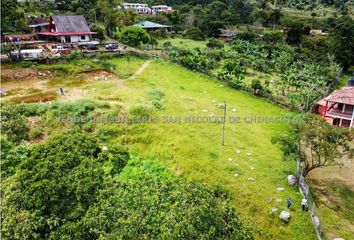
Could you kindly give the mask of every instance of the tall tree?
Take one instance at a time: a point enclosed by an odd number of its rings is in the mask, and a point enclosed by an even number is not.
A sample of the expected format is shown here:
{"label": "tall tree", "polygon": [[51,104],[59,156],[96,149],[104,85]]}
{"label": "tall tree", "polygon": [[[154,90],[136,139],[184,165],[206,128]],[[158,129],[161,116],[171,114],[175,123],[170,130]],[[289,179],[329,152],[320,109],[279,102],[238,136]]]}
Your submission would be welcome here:
{"label": "tall tree", "polygon": [[333,44],[332,49],[336,57],[336,60],[346,69],[352,65],[354,64],[354,20],[349,17],[341,17],[343,18],[339,19],[337,25],[334,29],[332,33],[333,35]]}
{"label": "tall tree", "polygon": [[117,27],[119,26],[120,19],[123,17],[123,10],[119,10],[119,5],[121,2],[121,0],[98,0],[97,4],[98,10],[99,8],[100,14],[99,19],[103,22],[108,36],[113,37]]}
{"label": "tall tree", "polygon": [[316,115],[308,114],[298,121],[296,120],[287,134],[277,136],[272,139],[272,143],[280,143],[284,154],[284,158],[288,160],[295,160],[299,159],[302,163],[304,167],[304,176],[315,169],[324,167],[337,165],[341,163],[337,160],[347,154],[351,160],[354,152],[354,149],[350,147],[350,143],[353,139],[353,136],[347,128],[339,128],[333,127],[326,122],[326,120]]}

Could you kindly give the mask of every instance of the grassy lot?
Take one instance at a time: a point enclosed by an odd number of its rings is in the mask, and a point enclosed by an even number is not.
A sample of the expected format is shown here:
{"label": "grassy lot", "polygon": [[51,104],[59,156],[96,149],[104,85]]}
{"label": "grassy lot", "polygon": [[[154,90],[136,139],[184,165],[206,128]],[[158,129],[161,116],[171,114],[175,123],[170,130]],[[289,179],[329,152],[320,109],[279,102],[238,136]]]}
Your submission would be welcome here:
{"label": "grassy lot", "polygon": [[[111,61],[115,67],[114,72],[120,77],[102,80],[86,75],[57,78],[54,87],[65,85],[69,96],[59,97],[58,100],[89,99],[102,100],[106,96],[113,109],[120,109],[121,113],[132,111],[152,111],[151,115],[161,121],[154,123],[145,123],[129,125],[123,124],[99,124],[95,131],[103,133],[103,138],[111,133],[110,141],[119,142],[143,157],[157,159],[180,176],[192,180],[200,180],[213,187],[221,186],[228,190],[232,198],[232,204],[241,214],[244,219],[257,230],[257,239],[317,239],[307,214],[302,212],[300,204],[301,197],[296,187],[288,187],[286,176],[295,171],[295,163],[283,161],[279,147],[271,144],[272,136],[287,131],[287,123],[249,123],[250,117],[267,117],[284,115],[291,116],[290,112],[259,98],[231,89],[217,81],[204,75],[187,70],[175,64],[161,60],[153,60],[141,74],[130,80],[126,79],[144,63],[146,59],[134,58],[118,58]],[[228,116],[240,117],[240,123],[226,123],[225,146],[221,146],[221,133],[222,125],[218,123],[185,123],[185,117],[209,117],[222,115],[222,110],[217,105],[225,100],[228,105]],[[293,205],[290,210],[292,218],[288,225],[278,219],[279,212],[285,209],[287,197],[292,197]],[[49,78],[48,83],[42,83],[43,90],[50,90],[52,86]],[[82,78],[82,82],[73,86],[68,83]],[[275,215],[269,215],[273,206],[279,209]],[[175,123],[162,121],[167,117],[173,118]],[[277,191],[276,187],[285,187],[284,191]],[[181,122],[176,121],[176,117],[181,117]],[[38,66],[47,69],[50,67]]]}
{"label": "grassy lot", "polygon": [[191,39],[187,39],[179,37],[173,37],[175,38],[167,37],[169,38],[165,38],[158,40],[159,44],[158,45],[159,48],[163,48],[163,43],[170,41],[172,45],[173,46],[181,48],[197,48],[197,47],[201,48],[205,48],[206,46],[207,40],[203,41],[196,41]]}

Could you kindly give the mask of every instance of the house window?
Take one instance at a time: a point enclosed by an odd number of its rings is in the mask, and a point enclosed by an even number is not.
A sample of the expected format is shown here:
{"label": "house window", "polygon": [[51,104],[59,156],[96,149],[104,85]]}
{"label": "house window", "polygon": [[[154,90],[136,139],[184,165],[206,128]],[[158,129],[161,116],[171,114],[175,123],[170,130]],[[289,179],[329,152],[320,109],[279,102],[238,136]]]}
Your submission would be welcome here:
{"label": "house window", "polygon": [[85,35],[81,35],[80,38],[82,40],[86,40],[86,36]]}

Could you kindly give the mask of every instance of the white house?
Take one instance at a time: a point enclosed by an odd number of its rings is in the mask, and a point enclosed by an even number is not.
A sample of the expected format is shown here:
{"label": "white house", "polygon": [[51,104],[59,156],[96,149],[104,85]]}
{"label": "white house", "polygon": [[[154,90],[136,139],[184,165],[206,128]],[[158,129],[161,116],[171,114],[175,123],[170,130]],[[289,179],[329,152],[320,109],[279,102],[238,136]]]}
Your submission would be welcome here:
{"label": "white house", "polygon": [[74,43],[89,42],[92,35],[97,34],[96,32],[91,32],[85,19],[83,15],[75,15],[71,16],[55,16],[51,17],[48,26],[47,31],[37,33],[40,39],[52,41],[58,41],[62,43]]}
{"label": "white house", "polygon": [[129,8],[134,10],[138,13],[143,14],[151,14],[152,12],[150,8],[149,8],[147,4],[135,3],[124,3],[122,4],[125,9],[129,9]]}
{"label": "white house", "polygon": [[154,14],[162,12],[170,12],[172,11],[172,7],[171,6],[163,5],[155,5],[157,6],[152,6],[152,11]]}

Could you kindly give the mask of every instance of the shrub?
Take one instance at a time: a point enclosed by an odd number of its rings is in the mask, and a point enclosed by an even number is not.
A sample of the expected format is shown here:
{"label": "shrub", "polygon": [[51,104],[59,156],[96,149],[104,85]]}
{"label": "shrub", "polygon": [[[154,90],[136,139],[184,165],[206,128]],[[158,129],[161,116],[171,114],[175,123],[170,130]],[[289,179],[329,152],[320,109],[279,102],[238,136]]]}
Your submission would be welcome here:
{"label": "shrub", "polygon": [[30,138],[32,139],[36,139],[40,138],[43,134],[43,133],[42,129],[38,127],[35,127],[31,129],[30,134]]}
{"label": "shrub", "polygon": [[169,41],[167,41],[163,43],[163,47],[164,49],[168,49],[172,47],[172,43]]}
{"label": "shrub", "polygon": [[152,104],[156,109],[160,110],[164,109],[163,104],[159,101],[154,100],[153,102],[152,100]]}
{"label": "shrub", "polygon": [[198,28],[194,27],[189,29],[186,31],[186,37],[191,39],[194,40],[205,40],[205,36],[201,30]]}
{"label": "shrub", "polygon": [[99,54],[95,56],[97,58],[101,60],[108,60],[113,59],[113,55],[109,54]]}
{"label": "shrub", "polygon": [[220,40],[216,39],[213,38],[212,40],[211,38],[207,44],[207,47],[210,48],[215,49],[219,49],[224,48],[224,42]]}
{"label": "shrub", "polygon": [[161,91],[157,89],[153,89],[155,90],[152,90],[148,92],[147,93],[147,97],[148,95],[149,100],[160,100],[165,96],[164,92]]}
{"label": "shrub", "polygon": [[19,143],[23,140],[27,140],[29,139],[29,135],[28,134],[29,130],[27,126],[27,122],[25,117],[21,115],[18,111],[18,109],[11,104],[2,104],[1,109],[1,133],[8,137],[7,138],[7,139],[15,143]]}
{"label": "shrub", "polygon": [[130,115],[134,118],[138,118],[141,119],[145,118],[149,118],[152,112],[151,108],[148,108],[150,107],[139,105],[141,106],[133,106],[129,111]]}

